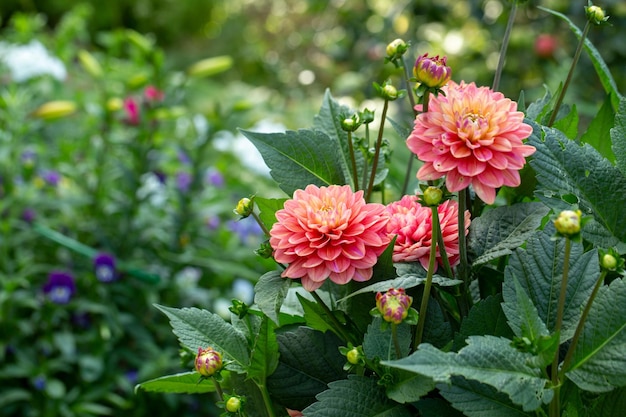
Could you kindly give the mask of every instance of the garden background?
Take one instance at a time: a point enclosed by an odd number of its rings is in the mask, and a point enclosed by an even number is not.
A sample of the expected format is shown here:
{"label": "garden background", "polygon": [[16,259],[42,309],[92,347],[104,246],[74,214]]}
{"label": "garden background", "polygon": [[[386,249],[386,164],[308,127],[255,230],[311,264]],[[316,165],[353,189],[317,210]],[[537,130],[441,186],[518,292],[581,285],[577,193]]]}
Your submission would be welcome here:
{"label": "garden background", "polygon": [[[353,107],[381,107],[371,84],[397,75],[397,69],[383,63],[387,43],[399,37],[411,42],[410,54],[446,54],[455,80],[473,80],[479,85],[491,85],[508,14],[509,2],[496,0],[479,1],[225,0],[121,0],[102,2],[3,0],[0,11],[0,416],[172,415],[216,415],[220,412],[200,397],[134,392],[135,383],[188,368],[190,357],[181,356],[166,318],[152,304],[201,307],[227,315],[232,297],[251,303],[253,282],[273,265],[254,254],[264,237],[251,218],[239,221],[233,210],[240,198],[258,194],[269,198],[277,193],[253,147],[237,130],[277,131],[310,125],[326,89]],[[499,90],[516,100],[522,90],[527,104],[556,89],[568,71],[577,41],[562,20],[535,8],[538,4],[563,13],[582,26],[586,1],[529,1],[519,9]],[[626,22],[626,4],[618,0],[602,1],[612,25],[591,31],[589,37],[602,54],[621,91],[626,91],[626,44],[620,36]],[[591,120],[603,105],[604,93],[590,60],[583,55],[565,101],[576,104],[581,120]],[[398,146],[392,157],[389,186],[403,179],[408,150]],[[116,261],[116,275],[109,281],[93,261],[104,254]],[[69,276],[73,284],[61,285],[51,281],[51,274]],[[389,112],[406,112],[409,107],[403,101]],[[57,107],[40,107],[54,100]],[[400,144],[405,138],[389,137]]]}

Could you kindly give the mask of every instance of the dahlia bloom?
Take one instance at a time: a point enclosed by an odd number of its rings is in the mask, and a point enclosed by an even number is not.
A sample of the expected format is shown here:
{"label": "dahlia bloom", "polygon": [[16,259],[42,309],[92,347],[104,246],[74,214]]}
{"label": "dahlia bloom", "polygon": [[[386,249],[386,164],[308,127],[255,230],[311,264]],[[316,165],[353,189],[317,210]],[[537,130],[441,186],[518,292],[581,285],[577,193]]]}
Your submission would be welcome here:
{"label": "dahlia bloom", "polygon": [[304,288],[309,291],[319,288],[327,278],[338,284],[345,284],[351,280],[366,281],[372,277],[373,267],[390,242],[386,227],[389,218],[384,205],[365,202],[362,191],[353,192],[349,186],[332,185],[327,187],[318,187],[310,184],[305,190],[296,190],[292,199],[285,202],[284,208],[276,212],[277,221],[270,230],[270,244],[274,251],[275,261],[290,265],[282,272],[282,277],[296,279],[300,278]]}
{"label": "dahlia bloom", "polygon": [[446,188],[453,193],[472,185],[476,193],[484,202],[491,204],[495,201],[496,189],[502,186],[520,186],[519,170],[525,165],[525,158],[535,152],[535,148],[521,143],[532,133],[532,126],[523,123],[524,114],[516,110],[518,105],[500,93],[485,87],[478,87],[473,83],[467,84],[450,81],[443,89],[445,95],[431,96],[428,111],[417,116],[413,131],[407,140],[407,146],[424,164],[417,173],[417,178],[421,180],[434,180],[446,176]]}
{"label": "dahlia bloom", "polygon": [[[430,208],[421,205],[418,201],[418,197],[414,195],[406,195],[401,200],[388,204],[387,210],[391,217],[387,225],[387,231],[390,238],[396,237],[392,258],[393,262],[410,262],[419,261],[424,268],[428,270],[432,232],[432,213]],[[458,222],[458,202],[451,200],[447,200],[438,206],[439,220],[445,248],[450,265],[454,266],[459,263]],[[465,211],[465,234],[467,234],[470,223],[470,212]],[[435,271],[439,264],[443,264],[439,248],[437,248],[437,262],[435,266]]]}

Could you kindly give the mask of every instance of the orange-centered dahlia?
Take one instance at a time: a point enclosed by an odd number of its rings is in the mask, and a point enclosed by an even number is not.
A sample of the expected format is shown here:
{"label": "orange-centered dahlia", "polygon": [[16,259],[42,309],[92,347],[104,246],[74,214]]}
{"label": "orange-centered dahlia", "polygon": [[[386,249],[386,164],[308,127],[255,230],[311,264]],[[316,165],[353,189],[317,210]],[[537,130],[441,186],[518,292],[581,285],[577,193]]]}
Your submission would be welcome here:
{"label": "orange-centered dahlia", "polygon": [[446,188],[453,193],[471,185],[478,196],[489,205],[494,202],[497,188],[504,186],[517,187],[520,183],[519,170],[524,166],[526,157],[534,153],[535,147],[523,144],[523,140],[529,137],[533,128],[523,122],[524,114],[517,110],[517,104],[499,92],[495,92],[486,87],[477,87],[474,83],[466,84],[451,81],[442,89],[446,95],[431,96],[427,112],[419,114],[415,121],[413,131],[407,140],[407,146],[425,164],[418,170],[417,177],[421,180],[432,180],[446,176]]}
{"label": "orange-centered dahlia", "polygon": [[338,284],[345,284],[351,280],[366,281],[372,277],[372,268],[391,240],[385,229],[389,218],[384,205],[365,202],[362,191],[353,192],[349,186],[332,185],[327,187],[318,187],[310,184],[305,190],[296,190],[292,199],[285,202],[284,208],[276,212],[277,221],[270,230],[270,244],[274,251],[274,257],[277,262],[289,264],[281,276],[294,279],[300,278],[304,288],[309,291],[319,288],[327,278]]}

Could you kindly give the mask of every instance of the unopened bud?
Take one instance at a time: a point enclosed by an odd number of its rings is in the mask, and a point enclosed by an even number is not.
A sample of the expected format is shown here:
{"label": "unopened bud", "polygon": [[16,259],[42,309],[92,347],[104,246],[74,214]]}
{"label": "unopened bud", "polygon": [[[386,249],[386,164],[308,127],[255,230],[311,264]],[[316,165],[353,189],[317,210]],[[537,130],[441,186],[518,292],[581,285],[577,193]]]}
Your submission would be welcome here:
{"label": "unopened bud", "polygon": [[422,199],[425,204],[430,207],[439,205],[441,203],[443,196],[443,192],[440,188],[429,186],[423,193],[423,197]]}
{"label": "unopened bud", "polygon": [[117,97],[112,97],[107,100],[106,105],[106,109],[110,112],[114,112],[119,110],[123,108],[124,104],[124,102],[121,98]]}
{"label": "unopened bud", "polygon": [[362,360],[362,355],[358,348],[354,347],[349,351],[347,352],[346,357],[348,362],[353,365],[358,365]]}
{"label": "unopened bud", "polygon": [[103,72],[102,68],[96,58],[92,54],[85,50],[80,50],[78,53],[78,58],[80,62],[83,67],[91,76],[95,78],[99,78],[102,76]]}
{"label": "unopened bud", "polygon": [[207,349],[198,348],[198,353],[195,359],[195,367],[196,371],[204,377],[209,377],[213,375],[222,369],[222,359],[221,354],[210,347],[206,348]]}
{"label": "unopened bud", "polygon": [[618,262],[616,258],[611,254],[604,254],[601,259],[601,264],[602,268],[612,271],[616,269]]}
{"label": "unopened bud", "polygon": [[187,71],[188,75],[195,77],[207,77],[226,71],[232,67],[233,63],[233,58],[229,56],[218,56],[216,57],[208,58],[197,62],[189,67]]}
{"label": "unopened bud", "polygon": [[242,403],[241,399],[240,398],[236,396],[231,396],[226,402],[225,407],[226,411],[233,413],[237,412],[241,409]]}
{"label": "unopened bud", "polygon": [[382,94],[384,99],[391,101],[395,100],[398,96],[398,92],[396,88],[392,85],[388,84],[389,85],[385,85],[382,89]]}
{"label": "unopened bud", "polygon": [[387,56],[390,60],[397,59],[401,57],[407,52],[408,46],[404,40],[398,38],[389,43],[386,48],[386,52]]}
{"label": "unopened bud", "polygon": [[447,59],[445,56],[440,58],[438,55],[434,57],[429,57],[427,53],[417,58],[413,71],[415,77],[418,82],[430,88],[441,88],[451,79],[451,69],[447,65]]}
{"label": "unopened bud", "polygon": [[609,18],[605,16],[603,9],[596,5],[592,5],[585,8],[587,19],[592,23],[598,25],[604,22]]}
{"label": "unopened bud", "polygon": [[270,244],[269,241],[264,241],[266,242],[261,243],[258,249],[255,250],[255,254],[256,254],[262,258],[267,259],[271,257],[273,253],[273,249]]}
{"label": "unopened bud", "polygon": [[376,296],[376,306],[382,317],[386,321],[392,323],[399,324],[406,318],[409,313],[409,309],[412,303],[412,297],[408,296],[403,288],[397,289],[391,288],[384,294],[378,292]]}
{"label": "unopened bud", "polygon": [[55,101],[51,101],[43,104],[33,112],[34,116],[44,120],[54,120],[62,118],[68,116],[72,114],[76,111],[77,107],[75,103],[71,101],[59,100]]}
{"label": "unopened bud", "polygon": [[363,124],[368,124],[374,121],[375,116],[374,115],[375,112],[366,108],[361,113],[360,111],[359,117]]}
{"label": "unopened bud", "polygon": [[562,211],[554,222],[556,230],[561,235],[570,237],[575,235],[579,233],[581,228],[581,223],[582,213],[579,209],[575,211],[569,210]]}
{"label": "unopened bud", "polygon": [[239,215],[242,217],[240,218],[245,218],[249,217],[252,213],[254,208],[254,204],[252,199],[246,198],[242,198],[238,203],[235,209],[234,208],[234,213]]}

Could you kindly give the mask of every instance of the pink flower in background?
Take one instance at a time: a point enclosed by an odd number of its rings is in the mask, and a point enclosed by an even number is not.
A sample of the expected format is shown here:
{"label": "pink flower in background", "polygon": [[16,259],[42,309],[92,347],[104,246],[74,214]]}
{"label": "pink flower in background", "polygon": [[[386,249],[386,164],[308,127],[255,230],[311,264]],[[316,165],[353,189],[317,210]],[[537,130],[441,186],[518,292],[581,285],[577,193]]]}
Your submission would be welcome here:
{"label": "pink flower in background", "polygon": [[494,202],[497,188],[504,186],[517,187],[520,183],[519,170],[525,165],[525,157],[534,154],[535,148],[521,142],[530,136],[533,127],[523,123],[524,113],[517,111],[517,103],[486,87],[478,87],[473,83],[467,84],[450,81],[443,89],[445,95],[431,96],[428,111],[417,116],[413,131],[407,140],[407,146],[424,164],[417,173],[417,178],[421,180],[433,180],[445,176],[447,189],[452,192],[458,191],[472,185],[477,196],[490,205]]}
{"label": "pink flower in background", "polygon": [[125,122],[131,125],[139,125],[140,119],[140,113],[138,101],[133,98],[128,98],[124,99],[123,106],[126,115]]}
{"label": "pink flower in background", "polygon": [[270,231],[270,244],[274,251],[274,257],[277,262],[290,264],[281,276],[294,279],[301,278],[303,287],[310,292],[319,288],[327,278],[338,284],[345,284],[351,280],[366,281],[372,277],[372,268],[391,240],[385,228],[389,219],[384,205],[365,202],[362,191],[353,192],[349,186],[332,185],[327,187],[318,187],[310,184],[305,190],[296,190],[292,199],[285,202],[284,208],[276,212],[277,221]]}
{"label": "pink flower in background", "polygon": [[[431,208],[420,205],[416,195],[406,195],[399,201],[389,204],[386,209],[390,215],[390,219],[387,225],[387,229],[390,238],[396,237],[392,259],[396,262],[410,262],[419,261],[424,268],[428,268],[432,231]],[[439,219],[446,253],[451,266],[456,266],[459,262],[458,233],[458,202],[447,200],[438,206]],[[465,226],[467,235],[470,222],[470,212],[465,211]],[[437,251],[437,262],[434,269],[443,262],[438,248]]]}
{"label": "pink flower in background", "polygon": [[160,90],[155,87],[156,86],[148,85],[144,90],[144,96],[147,102],[159,102],[163,100],[164,98],[164,93]]}

